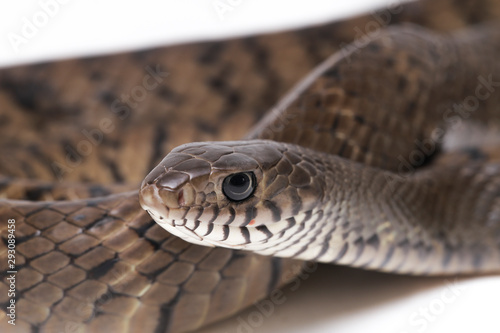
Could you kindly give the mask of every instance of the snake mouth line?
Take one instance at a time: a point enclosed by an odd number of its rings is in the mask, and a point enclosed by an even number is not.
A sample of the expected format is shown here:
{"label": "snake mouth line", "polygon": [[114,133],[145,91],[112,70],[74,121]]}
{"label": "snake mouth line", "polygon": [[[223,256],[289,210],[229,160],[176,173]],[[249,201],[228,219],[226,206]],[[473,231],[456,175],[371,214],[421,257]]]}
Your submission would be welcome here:
{"label": "snake mouth line", "polygon": [[267,226],[251,227],[245,227],[226,225],[220,225],[203,221],[199,219],[194,220],[184,219],[174,219],[170,217],[170,209],[163,202],[156,187],[152,186],[146,186],[141,191],[140,201],[142,206],[159,225],[169,232],[189,242],[211,247],[220,246],[235,249],[244,249],[253,250],[261,248],[278,232],[283,231],[279,228],[273,227],[271,231]]}
{"label": "snake mouth line", "polygon": [[168,219],[148,210],[148,211],[158,224],[168,232],[190,243],[212,247],[223,247],[236,250],[249,250],[264,255],[275,255],[283,257],[294,257],[301,252],[300,247],[293,247],[292,245],[299,243],[308,238],[307,231],[303,223],[296,223],[294,219],[283,220],[270,226],[244,227],[225,225],[218,225],[198,220],[189,220],[185,219],[181,220]]}
{"label": "snake mouth line", "polygon": [[178,220],[161,218],[158,214],[153,213],[151,215],[159,225],[169,232],[189,242],[212,247],[218,246],[236,249],[257,250],[262,248],[273,238],[274,234],[265,226],[253,228],[241,227],[225,225],[218,225],[198,220],[186,220],[188,219]]}
{"label": "snake mouth line", "polygon": [[244,226],[225,224],[217,224],[209,222],[214,218],[200,216],[194,219],[180,218],[171,218],[171,210],[163,202],[156,187],[145,186],[141,191],[141,205],[160,226],[170,233],[190,243],[212,247],[222,247],[239,250],[249,250],[264,255],[275,255],[283,257],[294,257],[307,250],[316,251],[310,243],[315,237],[314,233],[309,232],[305,225],[315,214],[311,211],[305,212],[298,215],[265,225],[253,226],[248,225]]}

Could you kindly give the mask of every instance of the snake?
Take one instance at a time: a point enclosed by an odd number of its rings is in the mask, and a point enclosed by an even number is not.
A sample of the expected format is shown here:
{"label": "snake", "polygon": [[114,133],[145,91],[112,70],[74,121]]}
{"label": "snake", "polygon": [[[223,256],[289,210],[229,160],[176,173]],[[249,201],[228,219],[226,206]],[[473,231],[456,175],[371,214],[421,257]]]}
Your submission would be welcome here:
{"label": "snake", "polygon": [[500,50],[499,1],[437,1],[423,0],[380,10],[340,22],[259,36],[173,46],[114,55],[52,62],[2,69],[0,76],[1,123],[0,200],[1,331],[6,332],[190,332],[237,313],[297,277],[309,260],[401,274],[423,275],[494,274],[500,272],[500,146],[498,138],[500,67],[496,60]]}

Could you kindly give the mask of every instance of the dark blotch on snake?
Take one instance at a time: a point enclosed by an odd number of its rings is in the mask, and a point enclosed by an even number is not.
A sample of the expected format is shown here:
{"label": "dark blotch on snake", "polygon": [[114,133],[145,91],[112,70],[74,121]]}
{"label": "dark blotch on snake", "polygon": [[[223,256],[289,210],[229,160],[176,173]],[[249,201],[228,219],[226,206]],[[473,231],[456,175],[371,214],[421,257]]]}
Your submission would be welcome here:
{"label": "dark blotch on snake", "polygon": [[383,261],[380,265],[380,268],[384,268],[390,261],[391,260],[393,255],[395,251],[395,247],[393,246],[391,247],[390,247]]}
{"label": "dark blotch on snake", "polygon": [[245,243],[248,244],[251,242],[250,238],[250,234],[248,229],[243,227],[244,228],[240,228],[240,230],[244,239],[245,239]]}
{"label": "dark blotch on snake", "polygon": [[272,237],[273,235],[268,229],[265,225],[261,225],[261,226],[256,227],[256,231],[257,230],[265,234],[267,238],[268,239]]}
{"label": "dark blotch on snake", "polygon": [[227,239],[229,235],[229,231],[230,231],[228,226],[226,225],[224,225],[223,228],[223,236],[222,241],[228,240]]}
{"label": "dark blotch on snake", "polygon": [[477,147],[466,147],[461,150],[465,153],[468,154],[469,158],[473,160],[479,160],[486,159],[487,157],[487,155]]}
{"label": "dark blotch on snake", "polygon": [[331,262],[335,262],[339,260],[344,256],[348,249],[348,244],[346,241],[334,260]]}
{"label": "dark blotch on snake", "polygon": [[208,225],[207,232],[203,235],[201,236],[206,236],[208,235],[213,231],[214,225],[213,223],[209,223]]}
{"label": "dark blotch on snake", "polygon": [[257,216],[257,208],[256,210],[255,206],[249,206],[245,211],[245,219],[242,225],[243,226],[247,226],[251,221],[253,219]]}
{"label": "dark blotch on snake", "polygon": [[277,205],[273,202],[269,200],[264,200],[263,203],[264,207],[266,207],[271,213],[273,222],[277,222],[280,221],[282,212],[278,205]]}
{"label": "dark blotch on snake", "polygon": [[378,250],[380,245],[380,240],[377,234],[374,234],[366,240],[366,245],[373,247],[376,250]]}
{"label": "dark blotch on snake", "polygon": [[115,258],[114,258],[104,262],[98,266],[96,267],[91,269],[88,273],[88,277],[97,280],[105,275],[112,270],[114,266],[118,263],[119,259]]}
{"label": "dark blotch on snake", "polygon": [[223,225],[228,225],[234,221],[236,214],[235,210],[233,209],[235,208],[229,207],[229,215],[230,215],[227,221],[223,223],[225,224]]}
{"label": "dark blotch on snake", "polygon": [[365,246],[365,242],[363,238],[361,236],[354,241],[354,245],[356,246],[356,253],[355,258],[353,262],[356,262],[361,256],[364,250]]}

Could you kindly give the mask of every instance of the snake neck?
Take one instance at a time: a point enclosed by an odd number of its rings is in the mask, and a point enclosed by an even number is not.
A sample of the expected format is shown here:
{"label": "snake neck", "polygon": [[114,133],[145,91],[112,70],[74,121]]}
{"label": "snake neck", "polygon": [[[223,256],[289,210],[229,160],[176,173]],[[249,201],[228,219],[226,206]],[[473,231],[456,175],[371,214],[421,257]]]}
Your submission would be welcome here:
{"label": "snake neck", "polygon": [[[499,271],[500,267],[500,228],[497,198],[500,191],[497,176],[487,168],[498,170],[498,166],[483,161],[471,162],[467,156],[464,163],[450,164],[444,156],[439,164],[425,168],[420,167],[427,157],[436,157],[444,136],[461,124],[472,121],[486,127],[500,120],[498,110],[500,68],[495,56],[499,47],[498,26],[486,25],[449,35],[439,35],[414,27],[385,31],[361,49],[336,54],[322,64],[277,105],[275,109],[248,137],[288,143],[326,153],[318,163],[325,194],[315,209],[297,217],[293,228],[304,235],[301,248],[293,253],[282,250],[288,256],[389,271],[417,274],[437,274]],[[403,163],[400,158],[411,159],[416,151],[424,151],[424,158],[417,163]],[[481,177],[489,181],[492,191],[480,196],[486,185]],[[427,153],[421,146],[426,142],[433,142],[433,149]],[[310,225],[311,231],[303,232],[300,225]],[[458,155],[448,161],[461,160]],[[383,78],[379,83],[373,77]]]}
{"label": "snake neck", "polygon": [[[500,193],[500,163],[473,162],[463,164],[447,163],[470,159],[462,153],[450,153],[426,168],[402,174],[395,173],[364,165],[336,156],[324,155],[316,161],[318,168],[325,170],[318,182],[324,184],[325,194],[312,213],[304,216],[304,222],[309,224],[310,230],[302,239],[307,243],[296,257],[392,272],[415,274],[446,274],[476,272],[490,272],[500,270],[500,210],[494,196],[479,195],[486,182],[490,184],[490,192]],[[479,221],[475,225],[469,221]],[[455,182],[458,177],[462,182]]]}
{"label": "snake neck", "polygon": [[[496,164],[470,163],[461,167],[446,162],[466,158],[457,153],[455,158],[443,158],[441,162],[424,169],[400,174],[364,166],[338,158],[332,158],[328,169],[331,179],[330,204],[323,214],[329,216],[331,232],[326,236],[329,247],[320,260],[387,271],[416,274],[438,274],[499,271],[500,267],[500,222],[498,216],[498,205],[494,195],[480,194],[486,183],[490,184],[490,194],[500,192],[500,166]],[[342,190],[336,190],[341,183]]]}

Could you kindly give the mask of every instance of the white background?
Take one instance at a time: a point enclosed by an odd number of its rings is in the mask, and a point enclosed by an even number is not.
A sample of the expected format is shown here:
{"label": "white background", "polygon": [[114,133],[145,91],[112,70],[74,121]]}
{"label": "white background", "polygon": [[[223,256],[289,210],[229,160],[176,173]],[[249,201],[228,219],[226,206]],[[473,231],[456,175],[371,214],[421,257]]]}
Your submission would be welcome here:
{"label": "white background", "polygon": [[[253,33],[276,30],[336,19],[382,6],[390,0],[362,0],[341,1],[319,0],[298,1],[272,0],[211,0],[207,1],[193,0],[151,0],[131,1],[109,0],[105,1],[93,0],[80,1],[74,0],[32,0],[14,1],[0,0],[0,66],[23,62],[79,55],[100,54],[114,51],[160,45],[232,35]],[[26,20],[33,24],[35,29],[24,29],[30,32],[34,30],[31,38],[26,38],[26,42],[14,47],[10,40],[16,35],[23,36],[23,27],[29,26]],[[213,4],[221,3],[233,3],[230,10],[221,15]],[[47,7],[52,8],[50,15],[44,14]]]}
{"label": "white background", "polygon": [[[232,10],[222,15],[214,8],[215,1],[163,1],[159,0],[127,1],[111,0],[105,1],[89,0],[85,1],[67,0],[65,4],[53,5],[56,0],[44,1],[0,1],[0,66],[77,56],[100,54],[196,40],[219,38],[225,36],[278,30],[338,19],[375,8],[391,2],[382,0],[348,1],[224,0],[219,2],[232,4]],[[404,277],[330,266],[323,266],[302,281],[300,287],[294,292],[285,287],[284,302],[273,305],[273,310],[265,313],[255,306],[238,316],[202,331],[209,333],[226,332],[369,332],[413,333],[418,332],[499,332],[500,277],[462,277],[458,282],[445,278]],[[51,15],[44,15],[43,3],[51,3]],[[17,45],[11,41],[15,35],[26,39]],[[427,318],[420,311],[428,311]],[[26,31],[30,32],[27,37],[22,36]]]}

